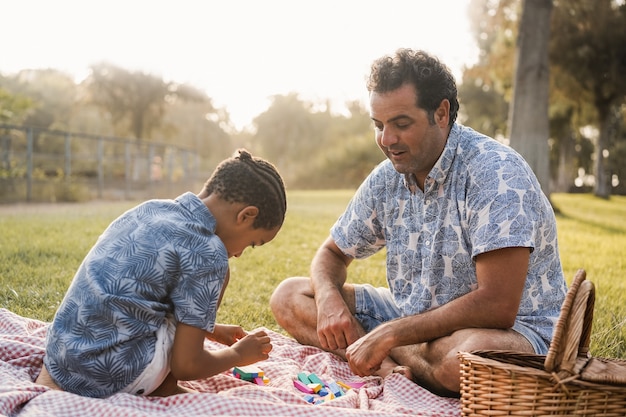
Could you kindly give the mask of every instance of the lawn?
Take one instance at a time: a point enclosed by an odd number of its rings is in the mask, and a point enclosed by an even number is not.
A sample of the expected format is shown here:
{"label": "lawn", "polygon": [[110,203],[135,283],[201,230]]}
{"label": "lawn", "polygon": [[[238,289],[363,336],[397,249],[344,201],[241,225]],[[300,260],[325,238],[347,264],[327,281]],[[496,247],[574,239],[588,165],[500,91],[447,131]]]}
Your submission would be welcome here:
{"label": "lawn", "polygon": [[[51,319],[74,273],[84,256],[110,221],[135,204],[128,202],[91,202],[82,204],[0,206],[0,305],[20,315],[47,321]],[[551,199],[560,212],[557,218],[561,255],[566,276],[569,282],[579,268],[585,268],[588,277],[596,286],[596,302],[591,345],[591,353],[596,356],[626,358],[626,304],[623,300],[626,293],[626,224],[626,197],[613,197],[607,201],[584,194],[554,194]],[[284,226],[275,239],[262,247],[247,250],[241,258],[231,260],[231,280],[218,316],[220,322],[241,324],[247,330],[262,326],[279,331],[268,307],[269,295],[283,278],[307,274],[309,263],[319,245],[327,237],[328,230],[351,196],[352,191],[290,191],[288,213]],[[370,282],[376,285],[385,285],[384,253],[351,265],[349,279],[353,282]]]}

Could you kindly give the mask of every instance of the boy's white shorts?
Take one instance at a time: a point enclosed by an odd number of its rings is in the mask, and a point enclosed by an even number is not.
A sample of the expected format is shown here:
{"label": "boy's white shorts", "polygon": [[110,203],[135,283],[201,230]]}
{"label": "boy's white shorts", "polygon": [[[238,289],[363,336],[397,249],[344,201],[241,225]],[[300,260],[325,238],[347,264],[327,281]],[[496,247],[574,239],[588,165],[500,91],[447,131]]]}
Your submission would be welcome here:
{"label": "boy's white shorts", "polygon": [[176,325],[174,320],[170,318],[166,320],[162,326],[156,332],[157,340],[155,347],[155,353],[151,362],[135,381],[121,391],[122,392],[138,395],[148,395],[161,385],[170,372],[170,355],[176,329]]}

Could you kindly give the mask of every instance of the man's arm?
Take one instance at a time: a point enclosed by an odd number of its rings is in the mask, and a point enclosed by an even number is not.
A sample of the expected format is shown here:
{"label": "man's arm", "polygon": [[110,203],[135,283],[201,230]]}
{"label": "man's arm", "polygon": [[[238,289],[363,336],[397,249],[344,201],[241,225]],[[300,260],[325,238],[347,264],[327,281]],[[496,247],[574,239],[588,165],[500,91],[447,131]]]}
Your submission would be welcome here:
{"label": "man's arm", "polygon": [[527,274],[530,252],[528,248],[515,247],[496,250],[479,255],[476,259],[476,269],[478,284],[477,289],[442,306],[424,313],[407,317],[384,323],[357,341],[348,348],[346,355],[353,371],[360,375],[369,375],[378,369],[381,363],[394,347],[428,342],[451,334],[460,329],[477,328],[507,329],[513,326],[518,310]]}
{"label": "man's arm", "polygon": [[347,268],[352,260],[339,249],[332,238],[328,237],[316,253],[311,264],[310,277],[317,309],[317,332],[322,348],[330,350],[344,349],[360,337],[363,332],[353,315],[354,305],[348,305],[345,299],[345,292],[343,288],[347,278]]}

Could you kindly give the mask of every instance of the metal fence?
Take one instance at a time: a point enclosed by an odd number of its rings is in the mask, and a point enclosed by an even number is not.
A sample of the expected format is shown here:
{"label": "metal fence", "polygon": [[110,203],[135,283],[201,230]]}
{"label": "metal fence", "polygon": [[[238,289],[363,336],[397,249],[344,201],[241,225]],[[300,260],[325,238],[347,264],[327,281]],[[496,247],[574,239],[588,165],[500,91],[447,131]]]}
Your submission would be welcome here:
{"label": "metal fence", "polygon": [[196,186],[196,177],[199,166],[199,157],[194,150],[169,144],[114,137],[41,129],[35,127],[0,124],[0,203],[32,202],[81,201],[92,199],[138,199],[168,197]]}

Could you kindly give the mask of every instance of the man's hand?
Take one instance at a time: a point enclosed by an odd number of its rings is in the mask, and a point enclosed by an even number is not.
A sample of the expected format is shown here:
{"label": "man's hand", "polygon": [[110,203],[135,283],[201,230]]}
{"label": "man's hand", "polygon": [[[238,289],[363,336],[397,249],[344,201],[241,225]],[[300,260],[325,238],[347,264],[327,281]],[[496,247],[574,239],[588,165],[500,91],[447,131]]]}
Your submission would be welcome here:
{"label": "man's hand", "polygon": [[346,358],[353,373],[362,376],[372,375],[379,370],[384,359],[389,356],[390,352],[393,347],[393,340],[391,327],[384,323],[373,330],[373,331],[365,335],[349,346],[346,351]]}
{"label": "man's hand", "polygon": [[345,302],[339,293],[335,296],[330,296],[319,302],[317,308],[317,333],[322,349],[334,351],[341,349],[345,349],[359,338],[362,333],[360,324],[358,322],[350,312]]}

